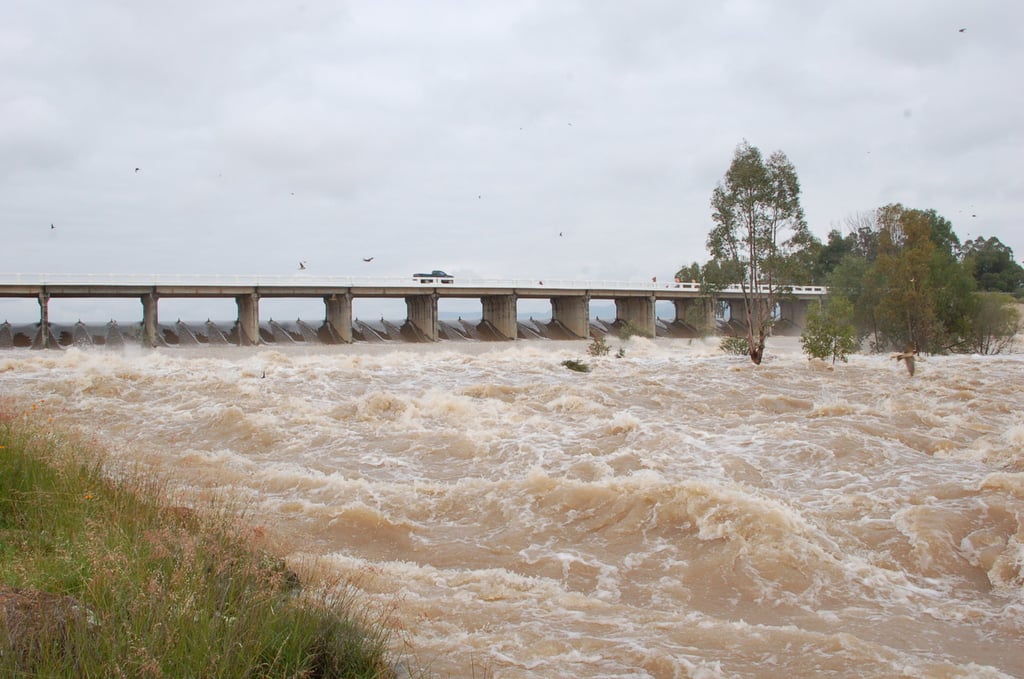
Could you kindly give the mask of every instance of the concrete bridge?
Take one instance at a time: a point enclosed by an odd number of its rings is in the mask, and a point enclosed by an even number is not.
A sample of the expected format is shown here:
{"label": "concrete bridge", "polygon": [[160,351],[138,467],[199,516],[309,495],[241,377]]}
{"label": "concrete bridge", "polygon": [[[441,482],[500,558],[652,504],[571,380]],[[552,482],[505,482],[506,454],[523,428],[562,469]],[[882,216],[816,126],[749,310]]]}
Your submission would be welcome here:
{"label": "concrete bridge", "polygon": [[[158,345],[158,301],[165,298],[233,298],[237,306],[237,326],[240,345],[259,344],[259,300],[271,298],[322,298],[326,334],[334,343],[352,343],[352,300],[356,298],[404,298],[407,310],[405,327],[418,339],[435,342],[438,338],[438,300],[444,298],[480,299],[482,309],[481,329],[497,339],[515,340],[517,336],[517,301],[521,299],[549,299],[553,320],[570,336],[585,339],[590,336],[589,305],[591,300],[614,300],[617,322],[629,322],[643,332],[655,337],[655,303],[668,300],[674,304],[676,323],[699,317],[713,324],[717,306],[734,307],[733,319],[742,316],[743,294],[737,285],[708,296],[702,294],[697,283],[487,280],[448,278],[362,278],[356,277],[153,275],[0,274],[0,298],[34,298],[40,306],[39,334],[34,345],[44,348],[52,342],[49,323],[48,301],[57,298],[138,298],[142,306],[142,343],[149,347]],[[805,322],[807,305],[827,293],[821,286],[794,286],[779,298],[779,318],[801,329]]]}

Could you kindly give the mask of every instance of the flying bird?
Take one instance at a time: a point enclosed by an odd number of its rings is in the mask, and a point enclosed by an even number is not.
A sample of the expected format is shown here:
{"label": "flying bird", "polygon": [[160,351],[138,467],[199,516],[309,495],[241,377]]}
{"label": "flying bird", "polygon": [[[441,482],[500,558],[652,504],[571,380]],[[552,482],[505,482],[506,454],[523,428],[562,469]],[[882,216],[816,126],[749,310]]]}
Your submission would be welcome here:
{"label": "flying bird", "polygon": [[306,265],[306,261],[300,261],[299,264],[298,269],[301,270],[306,270],[307,266]]}
{"label": "flying bird", "polygon": [[365,262],[372,262],[374,258],[373,256],[369,257],[366,257],[362,258],[362,261]]}
{"label": "flying bird", "polygon": [[52,222],[50,226],[51,230],[55,229],[55,227],[53,223]]}
{"label": "flying bird", "polygon": [[134,169],[134,173],[138,173],[140,172],[140,168],[139,167],[135,167]]}
{"label": "flying bird", "polygon": [[903,351],[892,356],[898,362],[902,360],[910,376],[913,376],[915,372],[915,352],[913,346],[909,346]]}
{"label": "flying bird", "polygon": [[964,33],[966,30],[966,28],[961,28],[957,31],[960,33]]}

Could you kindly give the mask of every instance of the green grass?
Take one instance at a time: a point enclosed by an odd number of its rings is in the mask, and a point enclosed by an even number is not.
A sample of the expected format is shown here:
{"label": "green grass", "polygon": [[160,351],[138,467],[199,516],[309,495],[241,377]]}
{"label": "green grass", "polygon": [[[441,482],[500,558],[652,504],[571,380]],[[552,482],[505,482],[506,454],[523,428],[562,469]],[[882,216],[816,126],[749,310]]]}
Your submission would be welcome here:
{"label": "green grass", "polygon": [[352,589],[340,582],[300,587],[295,574],[257,544],[232,511],[193,512],[171,506],[161,485],[132,474],[113,482],[91,447],[32,424],[33,418],[0,407],[0,585],[39,590],[74,597],[88,609],[88,619],[70,627],[65,636],[37,640],[30,652],[16,653],[0,644],[0,677],[145,677],[264,678],[391,677],[395,674],[387,652],[390,637],[385,627],[359,611]]}

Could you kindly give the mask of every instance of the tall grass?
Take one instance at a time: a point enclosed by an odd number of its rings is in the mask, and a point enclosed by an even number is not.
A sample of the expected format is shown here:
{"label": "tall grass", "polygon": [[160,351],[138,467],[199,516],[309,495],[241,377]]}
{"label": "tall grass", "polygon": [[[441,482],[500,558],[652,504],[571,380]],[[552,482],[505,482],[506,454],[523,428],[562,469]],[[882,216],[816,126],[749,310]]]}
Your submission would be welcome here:
{"label": "tall grass", "polygon": [[32,419],[0,409],[0,585],[73,596],[85,609],[59,634],[43,634],[19,651],[7,643],[0,628],[0,677],[198,677],[251,679],[277,677],[392,677],[396,674],[386,655],[390,638],[385,627],[358,610],[349,589],[336,583],[315,588],[299,587],[296,575],[245,535],[229,511],[196,512],[170,506],[163,487],[136,474],[113,482],[89,446],[32,425]]}

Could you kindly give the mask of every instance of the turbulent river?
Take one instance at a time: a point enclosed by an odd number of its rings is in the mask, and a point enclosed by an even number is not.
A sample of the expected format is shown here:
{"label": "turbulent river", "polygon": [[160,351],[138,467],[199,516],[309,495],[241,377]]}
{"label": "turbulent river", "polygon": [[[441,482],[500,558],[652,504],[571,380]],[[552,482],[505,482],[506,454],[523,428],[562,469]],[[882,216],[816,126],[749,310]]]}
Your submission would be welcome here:
{"label": "turbulent river", "polygon": [[[104,349],[0,352],[0,397],[22,404],[36,403],[59,424],[98,438],[117,464],[140,466],[195,496],[230,494],[281,541],[293,562],[304,561],[356,582],[368,606],[389,610],[398,648],[439,677],[1024,677],[1024,355],[921,357],[914,377],[887,355],[857,355],[834,369],[804,359],[794,338],[776,340],[762,366],[719,352],[712,341],[632,338],[623,357],[589,358],[584,342],[453,343],[295,348]],[[569,357],[591,363],[591,373],[576,373],[560,365]]]}

